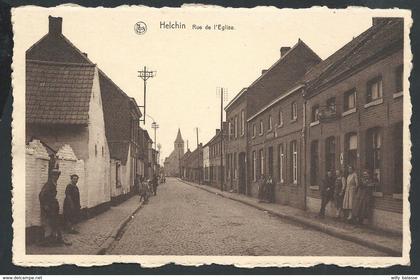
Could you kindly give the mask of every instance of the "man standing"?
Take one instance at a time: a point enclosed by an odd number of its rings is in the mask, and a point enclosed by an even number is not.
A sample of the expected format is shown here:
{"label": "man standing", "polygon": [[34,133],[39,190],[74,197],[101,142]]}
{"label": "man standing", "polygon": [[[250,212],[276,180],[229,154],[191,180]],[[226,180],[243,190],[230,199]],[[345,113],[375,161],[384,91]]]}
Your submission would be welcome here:
{"label": "man standing", "polygon": [[325,210],[326,206],[330,200],[332,200],[334,192],[335,180],[335,179],[330,170],[327,170],[327,175],[322,184],[321,191],[321,208],[319,214],[319,218],[324,218],[325,214]]}
{"label": "man standing", "polygon": [[63,208],[63,213],[65,225],[68,232],[72,234],[76,234],[78,233],[73,226],[78,222],[81,208],[80,201],[80,194],[78,189],[77,184],[79,177],[76,173],[70,176],[71,182],[67,186],[65,192],[65,196]]}
{"label": "man standing", "polygon": [[49,178],[42,188],[39,194],[39,198],[41,211],[41,218],[42,224],[46,233],[43,240],[42,245],[47,246],[52,246],[65,244],[66,245],[72,245],[64,242],[60,228],[59,221],[59,205],[58,201],[56,197],[57,193],[57,182],[59,177],[61,173],[58,169],[51,169]]}

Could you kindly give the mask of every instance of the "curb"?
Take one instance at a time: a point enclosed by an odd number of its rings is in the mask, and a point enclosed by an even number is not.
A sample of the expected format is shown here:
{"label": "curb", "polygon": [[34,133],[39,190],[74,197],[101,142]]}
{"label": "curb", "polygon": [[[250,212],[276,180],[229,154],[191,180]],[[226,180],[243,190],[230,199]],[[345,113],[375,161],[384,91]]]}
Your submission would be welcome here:
{"label": "curb", "polygon": [[383,252],[392,256],[398,257],[402,257],[402,251],[397,250],[393,248],[388,247],[378,243],[368,241],[362,238],[355,236],[351,235],[351,233],[341,230],[331,226],[326,225],[311,221],[307,219],[278,212],[270,210],[258,205],[256,205],[247,201],[227,195],[222,192],[218,190],[210,190],[206,188],[191,183],[180,179],[178,179],[179,181],[216,195],[245,204],[260,210],[265,211],[269,213],[278,217],[282,218],[302,224],[311,228],[335,237],[345,240],[379,251]]}
{"label": "curb", "polygon": [[105,255],[107,250],[109,249],[111,245],[116,239],[122,231],[127,224],[140,209],[143,205],[143,201],[141,201],[139,205],[136,207],[134,211],[128,215],[119,223],[117,227],[116,227],[112,230],[111,234],[95,253],[95,255]]}

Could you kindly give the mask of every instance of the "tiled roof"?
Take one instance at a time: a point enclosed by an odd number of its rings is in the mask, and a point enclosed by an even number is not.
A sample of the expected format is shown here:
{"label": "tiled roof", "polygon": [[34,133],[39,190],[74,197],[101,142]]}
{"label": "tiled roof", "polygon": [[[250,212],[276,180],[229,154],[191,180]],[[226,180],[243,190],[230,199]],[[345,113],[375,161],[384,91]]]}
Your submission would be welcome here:
{"label": "tiled roof", "polygon": [[120,160],[123,165],[125,165],[127,161],[128,152],[129,148],[129,142],[108,142],[108,144],[110,152],[110,156],[112,159],[116,159]]}
{"label": "tiled roof", "polygon": [[310,89],[315,90],[350,70],[355,68],[366,61],[382,54],[388,50],[403,47],[403,20],[398,18],[392,18],[384,20],[373,26],[355,38],[329,57],[309,70],[303,78],[303,82],[307,83]]}
{"label": "tiled roof", "polygon": [[95,65],[91,64],[67,63],[26,60],[26,119],[27,123],[47,124],[88,124],[88,119],[89,105],[93,82]]}

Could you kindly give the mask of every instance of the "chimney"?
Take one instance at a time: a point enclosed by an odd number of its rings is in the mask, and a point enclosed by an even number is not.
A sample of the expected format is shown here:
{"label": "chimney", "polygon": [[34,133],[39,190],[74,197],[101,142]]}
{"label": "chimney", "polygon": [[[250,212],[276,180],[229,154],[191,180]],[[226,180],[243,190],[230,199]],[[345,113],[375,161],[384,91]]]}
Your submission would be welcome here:
{"label": "chimney", "polygon": [[383,24],[391,20],[393,18],[387,17],[372,17],[372,26],[375,26],[379,24]]}
{"label": "chimney", "polygon": [[280,51],[281,56],[279,57],[283,57],[291,48],[292,47],[282,47],[281,46]]}
{"label": "chimney", "polygon": [[263,75],[264,74],[269,70],[265,69],[263,70],[262,70],[261,74]]}
{"label": "chimney", "polygon": [[88,54],[83,52],[83,55],[87,58],[88,58]]}
{"label": "chimney", "polygon": [[49,33],[55,35],[63,34],[62,33],[62,18],[60,17],[55,17],[49,16]]}
{"label": "chimney", "polygon": [[220,129],[216,129],[216,133],[217,135],[220,131]]}

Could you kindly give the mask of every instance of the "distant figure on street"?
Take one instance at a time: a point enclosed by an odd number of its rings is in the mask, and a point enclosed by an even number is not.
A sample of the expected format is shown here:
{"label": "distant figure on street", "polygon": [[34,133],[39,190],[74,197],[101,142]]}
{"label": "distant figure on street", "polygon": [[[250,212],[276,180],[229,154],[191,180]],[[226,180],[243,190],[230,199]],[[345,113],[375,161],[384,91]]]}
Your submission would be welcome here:
{"label": "distant figure on street", "polygon": [[59,177],[61,173],[58,169],[51,169],[49,175],[48,181],[44,185],[41,190],[39,194],[39,198],[41,211],[41,221],[45,231],[44,237],[40,245],[46,246],[50,246],[71,245],[71,244],[64,242],[61,231],[60,227],[59,218],[59,203],[56,197],[57,193],[57,182]]}
{"label": "distant figure on street", "polygon": [[67,185],[65,192],[65,197],[63,207],[63,213],[65,225],[67,231],[72,234],[77,234],[78,232],[74,229],[75,224],[79,221],[81,205],[80,204],[80,194],[78,189],[77,184],[79,177],[77,174],[70,175],[71,183]]}
{"label": "distant figure on street", "polygon": [[259,202],[264,202],[265,198],[265,195],[266,179],[264,174],[262,174],[259,181],[258,186],[258,196]]}
{"label": "distant figure on street", "polygon": [[362,225],[365,219],[369,218],[372,205],[372,196],[373,190],[376,184],[370,175],[369,170],[365,169],[363,172],[361,180],[356,192],[355,197],[353,208],[352,213],[353,211],[353,217],[354,221]]}
{"label": "distant figure on street", "polygon": [[148,185],[148,183],[143,176],[140,179],[140,190],[139,188],[140,201],[142,201],[143,199],[144,204],[147,204],[149,196]]}
{"label": "distant figure on street", "polygon": [[346,187],[344,196],[343,201],[343,210],[344,210],[348,213],[347,219],[348,221],[352,220],[352,216],[353,202],[356,190],[357,190],[358,186],[358,178],[356,173],[352,166],[348,166],[348,175],[346,181]]}
{"label": "distant figure on street", "polygon": [[334,191],[334,199],[336,210],[336,216],[337,218],[341,218],[343,214],[343,204],[344,194],[346,186],[346,182],[345,178],[341,174],[341,172],[338,168],[336,171],[336,175]]}
{"label": "distant figure on street", "polygon": [[152,191],[154,196],[156,196],[157,192],[158,180],[158,175],[154,174],[156,175],[153,175],[152,184]]}
{"label": "distant figure on street", "polygon": [[272,203],[275,201],[274,196],[274,185],[273,180],[271,176],[272,175],[269,175],[266,181],[265,186],[265,198],[267,202]]}
{"label": "distant figure on street", "polygon": [[331,170],[328,170],[325,178],[322,183],[321,188],[321,206],[319,214],[320,219],[325,217],[325,209],[328,203],[333,199],[335,183],[335,178],[333,175]]}

